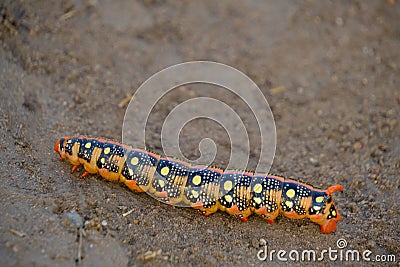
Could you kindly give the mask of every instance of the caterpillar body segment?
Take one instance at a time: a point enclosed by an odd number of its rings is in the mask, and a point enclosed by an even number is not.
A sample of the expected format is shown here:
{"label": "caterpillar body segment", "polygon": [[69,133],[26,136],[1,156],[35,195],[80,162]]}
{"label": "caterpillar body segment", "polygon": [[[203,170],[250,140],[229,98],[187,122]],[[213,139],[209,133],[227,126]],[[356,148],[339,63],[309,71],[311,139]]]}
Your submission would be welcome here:
{"label": "caterpillar body segment", "polygon": [[144,192],[149,190],[151,186],[151,182],[156,170],[157,165],[160,159],[160,156],[149,152],[137,149],[127,149],[126,156],[122,171],[119,178],[121,182],[125,183],[125,185],[133,191],[138,192]]}
{"label": "caterpillar body segment", "polygon": [[243,221],[247,221],[247,219],[252,213],[252,209],[250,203],[250,186],[253,175],[252,173],[239,171],[227,171],[222,174],[220,182],[219,199],[220,207],[220,211],[225,211],[230,214],[241,219]]}
{"label": "caterpillar body segment", "polygon": [[284,178],[279,176],[273,175],[255,175],[252,181],[252,185],[251,204],[254,210],[254,213],[262,217],[269,223],[273,223],[275,219],[280,213],[280,201],[284,182]]}
{"label": "caterpillar body segment", "polygon": [[73,166],[71,172],[75,171],[79,165],[83,165],[85,170],[82,176],[98,173],[107,180],[124,183],[131,190],[137,192],[146,192],[155,198],[168,204],[193,207],[207,216],[219,210],[224,211],[246,222],[249,216],[254,213],[260,216],[271,224],[279,214],[294,219],[308,218],[319,225],[322,233],[330,233],[336,229],[336,223],[342,219],[336,208],[331,195],[338,190],[342,191],[342,186],[338,185],[331,186],[326,190],[317,189],[304,183],[293,180],[287,180],[281,176],[269,174],[255,174],[251,172],[226,170],[204,166],[193,166],[186,162],[161,156],[144,150],[136,149],[118,143],[97,138],[79,137],[63,137],[56,142],[54,149],[60,156],[60,160],[68,159]]}
{"label": "caterpillar body segment", "polygon": [[219,182],[223,172],[221,169],[213,168],[202,166],[195,166],[189,171],[186,185],[184,189],[185,199],[188,204],[192,207],[199,210],[203,215],[208,216],[211,214],[216,212],[220,207],[218,199],[219,193]]}

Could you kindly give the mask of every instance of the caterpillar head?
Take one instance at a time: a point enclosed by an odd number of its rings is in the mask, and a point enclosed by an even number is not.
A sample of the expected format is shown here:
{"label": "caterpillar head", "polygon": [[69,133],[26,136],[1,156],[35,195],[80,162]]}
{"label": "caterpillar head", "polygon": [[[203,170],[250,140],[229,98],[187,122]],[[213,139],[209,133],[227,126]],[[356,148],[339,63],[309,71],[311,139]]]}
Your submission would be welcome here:
{"label": "caterpillar head", "polygon": [[66,158],[65,149],[65,142],[70,138],[68,137],[63,137],[59,139],[55,142],[54,149],[60,156],[60,160],[62,160]]}
{"label": "caterpillar head", "polygon": [[324,191],[315,190],[313,193],[311,206],[309,210],[309,216],[310,220],[320,225],[321,232],[327,234],[333,232],[336,228],[337,222],[342,220],[341,216],[339,212],[336,208],[334,202],[332,198],[332,194],[337,191],[342,191],[343,189],[341,185],[335,185],[330,187]]}

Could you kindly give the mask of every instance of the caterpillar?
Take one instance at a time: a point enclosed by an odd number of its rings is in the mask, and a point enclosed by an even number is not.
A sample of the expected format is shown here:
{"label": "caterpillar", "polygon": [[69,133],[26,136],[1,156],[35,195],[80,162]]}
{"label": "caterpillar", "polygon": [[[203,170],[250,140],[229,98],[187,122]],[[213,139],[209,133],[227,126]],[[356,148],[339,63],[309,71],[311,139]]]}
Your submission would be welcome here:
{"label": "caterpillar", "polygon": [[243,221],[247,221],[249,216],[254,213],[262,217],[269,223],[273,223],[276,217],[280,214],[292,219],[308,218],[313,222],[319,224],[321,232],[327,234],[334,231],[341,216],[335,206],[332,196],[334,192],[343,190],[340,184],[331,186],[325,190],[315,188],[307,184],[294,180],[286,179],[278,175],[268,174],[256,174],[246,171],[232,171],[204,166],[193,166],[189,163],[161,156],[145,150],[137,149],[119,143],[98,138],[91,138],[84,136],[63,137],[56,141],[54,149],[59,155],[61,160],[68,159],[73,166],[71,172],[75,171],[83,163],[84,171],[81,177],[97,173],[105,179],[111,181],[124,183],[131,190],[137,192],[146,192],[157,199],[169,204],[193,207],[206,216],[221,210],[239,218]]}

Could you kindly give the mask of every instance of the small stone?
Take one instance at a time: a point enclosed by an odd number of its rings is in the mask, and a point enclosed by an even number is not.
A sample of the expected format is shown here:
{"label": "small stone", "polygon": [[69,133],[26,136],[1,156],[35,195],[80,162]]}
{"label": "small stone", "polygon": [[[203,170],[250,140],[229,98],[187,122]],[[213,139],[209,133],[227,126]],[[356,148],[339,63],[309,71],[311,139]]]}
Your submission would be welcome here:
{"label": "small stone", "polygon": [[103,220],[101,223],[102,226],[107,226],[108,224],[106,220]]}
{"label": "small stone", "polygon": [[66,213],[65,217],[66,217],[65,221],[65,225],[68,227],[75,228],[79,228],[83,226],[83,220],[81,216],[77,213],[75,211],[71,211],[71,212]]}
{"label": "small stone", "polygon": [[376,245],[375,241],[371,240],[370,239],[367,243],[366,247],[369,249],[373,249],[377,246]]}
{"label": "small stone", "polygon": [[344,23],[342,18],[341,17],[337,17],[335,20],[336,25],[341,26],[343,26]]}
{"label": "small stone", "polygon": [[303,94],[304,92],[304,88],[302,87],[298,87],[297,90],[298,95],[299,94]]}
{"label": "small stone", "polygon": [[312,163],[314,165],[318,165],[318,160],[312,157],[309,158],[310,163]]}
{"label": "small stone", "polygon": [[386,152],[390,149],[386,146],[384,145],[380,145],[378,146],[379,150],[380,150],[384,152]]}
{"label": "small stone", "polygon": [[15,253],[19,252],[20,248],[18,244],[17,244],[12,247],[12,251]]}
{"label": "small stone", "polygon": [[356,150],[358,150],[362,148],[362,143],[360,141],[356,141],[353,145],[353,148]]}

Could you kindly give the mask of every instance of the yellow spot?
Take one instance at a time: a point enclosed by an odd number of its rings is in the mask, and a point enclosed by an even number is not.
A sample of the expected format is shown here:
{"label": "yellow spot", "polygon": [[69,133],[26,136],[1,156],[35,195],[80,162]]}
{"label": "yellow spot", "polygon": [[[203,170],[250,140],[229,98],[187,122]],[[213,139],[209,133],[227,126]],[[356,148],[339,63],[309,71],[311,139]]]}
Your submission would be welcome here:
{"label": "yellow spot", "polygon": [[289,189],[286,193],[287,197],[292,198],[295,196],[295,190],[293,189]]}
{"label": "yellow spot", "polygon": [[224,184],[224,190],[229,191],[231,190],[233,186],[231,181],[226,181]]}
{"label": "yellow spot", "polygon": [[258,183],[253,187],[253,191],[256,193],[261,193],[262,191],[262,185],[259,183]]}
{"label": "yellow spot", "polygon": [[169,171],[169,167],[166,166],[161,169],[161,174],[164,176],[168,175]]}
{"label": "yellow spot", "polygon": [[293,206],[293,202],[291,201],[286,201],[285,203],[288,208],[292,208]]}
{"label": "yellow spot", "polygon": [[321,203],[323,201],[324,197],[322,196],[320,196],[316,198],[316,202],[319,203]]}
{"label": "yellow spot", "polygon": [[322,208],[319,206],[313,206],[313,208],[314,210],[318,211]]}
{"label": "yellow spot", "polygon": [[111,150],[109,147],[106,147],[104,150],[104,154],[109,154]]}
{"label": "yellow spot", "polygon": [[193,190],[191,192],[193,197],[196,198],[198,198],[199,194],[197,191]]}
{"label": "yellow spot", "polygon": [[91,147],[91,143],[89,142],[88,141],[85,145],[85,148],[89,149]]}
{"label": "yellow spot", "polygon": [[68,144],[72,143],[72,140],[70,138],[67,142]]}
{"label": "yellow spot", "polygon": [[230,195],[227,195],[224,197],[227,202],[232,202],[233,199],[232,198]]}
{"label": "yellow spot", "polygon": [[201,180],[201,176],[197,175],[195,176],[194,176],[192,181],[194,185],[199,185],[200,184],[202,179]]}
{"label": "yellow spot", "polygon": [[165,182],[163,180],[159,180],[159,182],[158,182],[161,188],[162,186],[162,189],[165,185]]}
{"label": "yellow spot", "polygon": [[129,169],[129,175],[132,176],[133,174],[133,170],[131,169]]}
{"label": "yellow spot", "polygon": [[136,157],[133,157],[131,160],[131,164],[133,165],[137,165],[139,161],[140,160]]}
{"label": "yellow spot", "polygon": [[256,203],[259,204],[261,203],[261,199],[258,197],[254,197],[256,198],[253,198]]}
{"label": "yellow spot", "polygon": [[334,216],[336,216],[336,211],[334,210],[330,213]]}
{"label": "yellow spot", "polygon": [[101,158],[100,161],[100,162],[104,164],[105,162],[105,158]]}

